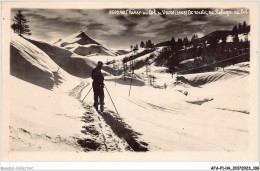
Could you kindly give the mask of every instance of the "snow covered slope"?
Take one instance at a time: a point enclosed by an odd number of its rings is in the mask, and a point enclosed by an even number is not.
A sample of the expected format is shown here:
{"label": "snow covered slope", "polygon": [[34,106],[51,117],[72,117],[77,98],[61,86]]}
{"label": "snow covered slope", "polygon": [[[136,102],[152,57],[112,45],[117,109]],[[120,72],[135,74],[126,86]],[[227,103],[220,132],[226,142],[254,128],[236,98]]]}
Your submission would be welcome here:
{"label": "snow covered slope", "polygon": [[[217,109],[235,111],[243,113],[248,114],[250,113],[249,108],[249,96],[250,92],[248,88],[249,80],[249,62],[244,62],[223,68],[225,69],[219,68],[213,72],[197,73],[193,74],[179,75],[177,76],[176,74],[172,75],[166,72],[168,68],[164,67],[158,67],[152,64],[149,68],[149,72],[146,74],[145,67],[135,71],[136,75],[140,76],[144,81],[145,79],[147,85],[150,85],[150,77],[154,77],[153,87],[164,89],[165,88],[170,88],[183,93],[187,92],[189,94],[185,97],[185,101],[189,103],[202,105]],[[236,103],[232,103],[233,99],[236,99]]]}
{"label": "snow covered slope", "polygon": [[59,84],[70,77],[68,73],[61,69],[58,74],[57,71],[59,67],[44,51],[43,51],[25,39],[16,35],[12,34],[11,37],[11,62],[10,66],[11,68],[10,73],[12,75],[29,82],[43,87],[48,89],[52,89],[55,84]]}
{"label": "snow covered slope", "polygon": [[79,31],[79,32],[73,34],[63,39],[59,39],[59,40],[53,44],[57,44],[56,45],[64,48],[70,50],[70,51],[82,56],[85,56],[93,54],[105,55],[110,56],[114,56],[117,54],[113,52],[113,51],[106,48],[99,43],[92,39],[88,36],[83,31]]}
{"label": "snow covered slope", "polygon": [[[106,85],[113,99],[119,114],[116,113],[113,105],[105,91],[105,110],[107,113],[103,116],[112,128],[115,123],[111,122],[112,118],[118,118],[131,126],[133,131],[140,133],[139,140],[146,145],[149,151],[219,151],[234,152],[245,151],[247,148],[249,134],[248,131],[248,122],[249,116],[247,113],[241,112],[241,108],[247,106],[248,97],[242,95],[248,91],[242,91],[247,83],[247,79],[243,79],[234,84],[238,87],[235,91],[229,86],[236,78],[228,83],[220,81],[210,83],[211,87],[195,88],[191,86],[186,87],[182,85],[174,87],[169,86],[165,89],[160,89],[145,85],[144,83],[136,79],[133,80],[130,97],[129,95],[129,88],[130,78],[125,81],[121,78],[114,80],[113,77],[106,77]],[[87,103],[91,103],[92,94],[84,100]],[[234,102],[234,99],[242,100],[246,103],[242,106],[240,102]],[[184,90],[188,92],[187,96],[177,90]],[[212,101],[206,101],[206,97],[213,97]],[[229,110],[223,110],[226,108],[225,103],[229,104]],[[202,100],[202,105],[197,104]],[[82,92],[87,92],[87,88]],[[240,99],[236,98],[241,95]],[[236,90],[240,88],[240,92]],[[222,99],[223,103],[219,103]],[[213,105],[220,105],[217,107]],[[196,103],[190,103],[191,101]]]}
{"label": "snow covered slope", "polygon": [[186,80],[186,84],[194,85],[187,89],[189,93],[192,98],[187,101],[190,102],[198,101],[198,96],[201,99],[213,99],[209,102],[202,105],[213,108],[224,110],[235,111],[240,112],[246,114],[250,114],[249,107],[249,97],[250,93],[249,86],[249,62],[242,62],[244,63],[239,63],[232,66],[226,67],[224,70],[220,69],[214,72],[203,73],[199,74],[195,74],[183,75]]}
{"label": "snow covered slope", "polygon": [[63,39],[60,39],[56,42],[54,43],[62,47],[66,47],[68,45],[76,43],[80,45],[95,44],[97,44],[98,46],[99,43],[92,39],[88,36],[82,31],[80,31],[78,32],[73,34]]}
{"label": "snow covered slope", "polygon": [[[58,89],[54,91],[49,91],[17,79],[14,77],[10,79],[13,83],[10,88],[10,99],[12,107],[11,112],[10,136],[11,150],[16,151],[72,151],[76,152],[87,151],[124,151],[133,149],[135,151],[194,151],[237,152],[247,150],[249,132],[248,129],[248,121],[249,115],[240,111],[234,106],[234,110],[224,110],[222,108],[206,105],[216,101],[218,102],[227,98],[234,101],[235,94],[240,92],[231,91],[232,87],[224,86],[229,85],[237,79],[241,84],[234,84],[239,88],[243,87],[243,91],[248,80],[236,77],[232,80],[228,79],[219,80],[206,84],[201,88],[181,85],[165,89],[157,89],[151,86],[147,86],[144,82],[137,79],[133,79],[131,91],[131,96],[129,96],[129,87],[130,79],[124,81],[121,77],[114,82],[114,77],[105,77],[105,83],[107,88],[111,95],[119,113],[117,114],[107,92],[105,92],[105,114],[99,114],[93,110],[93,92],[91,91],[82,104],[75,99],[83,99],[89,90],[91,85],[84,81],[70,91],[71,98]],[[209,90],[220,93],[214,100],[200,105],[188,102],[192,100],[198,101],[206,95],[210,95]],[[187,96],[175,90],[184,90],[189,92]],[[245,102],[249,100],[242,97]],[[228,104],[237,104],[233,102]],[[38,100],[40,95],[41,101]]]}
{"label": "snow covered slope", "polygon": [[[44,42],[27,38],[27,40],[36,46],[43,51],[56,63],[62,68],[69,73],[74,76],[80,77],[83,78],[87,78],[91,76],[92,69],[96,67],[96,63],[90,59],[87,58],[80,55],[78,55],[68,50],[58,46]],[[106,72],[103,73],[107,74]]]}
{"label": "snow covered slope", "polygon": [[78,54],[79,55],[86,56],[94,54],[96,55],[113,56],[115,55],[115,53],[109,50],[101,45],[95,44],[81,45],[77,45],[73,44],[75,48],[72,48],[74,53]]}
{"label": "snow covered slope", "polygon": [[[117,137],[109,128],[105,126],[105,122],[97,116],[98,114],[86,109],[78,100],[73,97],[73,93],[76,92],[77,87],[68,93],[64,93],[60,88],[55,89],[55,91],[50,91],[10,76],[10,80],[12,83],[9,88],[9,95],[8,99],[10,102],[10,122],[9,126],[10,136],[10,151],[69,151],[73,152],[100,151],[121,151],[130,150],[127,146],[126,142]],[[90,83],[81,81],[79,85],[86,87]]]}
{"label": "snow covered slope", "polygon": [[[135,60],[137,63],[137,61],[141,61],[145,60],[152,54],[157,54],[157,52],[161,50],[163,48],[159,47],[161,48],[157,48],[154,50],[148,50],[144,48],[141,48],[139,49],[135,52],[128,52],[128,53],[116,56],[104,56],[96,54],[94,54],[87,57],[92,60],[97,62],[98,61],[102,61],[104,63],[109,63],[111,64],[116,63],[120,65],[122,65],[123,61],[127,61],[128,65],[130,64],[130,61]],[[155,53],[153,53],[154,51]],[[155,55],[154,57],[156,57]]]}
{"label": "snow covered slope", "polygon": [[[93,115],[94,111],[88,110],[78,101],[78,97],[74,98],[74,92],[80,87],[84,88],[91,84],[88,82],[91,81],[80,79],[69,74],[57,65],[52,59],[58,56],[62,59],[62,54],[68,55],[72,54],[61,48],[47,44],[47,43],[34,40],[29,41],[16,35],[12,35],[11,42],[11,74],[7,79],[12,83],[8,88],[8,97],[7,101],[10,102],[10,122],[9,126],[10,136],[10,151],[71,151],[75,152],[92,151],[120,151],[131,150],[127,145],[124,140],[119,139],[111,130],[106,127],[104,122],[98,118],[97,113]],[[87,60],[74,55],[68,56],[63,56],[63,59],[69,58],[71,62],[78,59],[86,66],[90,66],[87,72],[91,73],[91,69],[95,67],[95,63],[87,58]],[[91,117],[85,115],[91,113]],[[74,68],[79,66],[75,63]]]}
{"label": "snow covered slope", "polygon": [[122,55],[127,54],[131,51],[127,50],[113,50],[113,52],[114,52],[118,55]]}
{"label": "snow covered slope", "polygon": [[11,102],[10,125],[9,127],[10,131],[10,138],[11,151],[32,151],[30,150],[37,151],[41,150],[50,151],[64,150],[69,151],[79,151],[81,146],[78,146],[76,137],[80,138],[80,131],[84,123],[79,120],[75,120],[75,118],[79,118],[84,113],[84,109],[80,108],[81,104],[76,101],[72,98],[64,94],[60,93],[60,91],[50,91],[33,85],[13,77],[9,77],[13,84],[9,88],[11,89],[9,99]]}

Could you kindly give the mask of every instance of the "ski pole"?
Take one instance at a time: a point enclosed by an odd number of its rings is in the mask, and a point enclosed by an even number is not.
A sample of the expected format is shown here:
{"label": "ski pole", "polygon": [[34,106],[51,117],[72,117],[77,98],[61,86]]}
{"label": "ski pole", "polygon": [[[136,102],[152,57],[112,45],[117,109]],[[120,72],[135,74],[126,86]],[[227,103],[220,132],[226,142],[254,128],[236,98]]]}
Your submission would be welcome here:
{"label": "ski pole", "polygon": [[90,92],[91,91],[93,87],[91,87],[91,88],[84,98],[83,97],[82,103],[84,100]]}
{"label": "ski pole", "polygon": [[104,86],[106,89],[111,100],[116,111],[118,115],[119,115],[117,110],[113,101],[107,88],[104,83]]}

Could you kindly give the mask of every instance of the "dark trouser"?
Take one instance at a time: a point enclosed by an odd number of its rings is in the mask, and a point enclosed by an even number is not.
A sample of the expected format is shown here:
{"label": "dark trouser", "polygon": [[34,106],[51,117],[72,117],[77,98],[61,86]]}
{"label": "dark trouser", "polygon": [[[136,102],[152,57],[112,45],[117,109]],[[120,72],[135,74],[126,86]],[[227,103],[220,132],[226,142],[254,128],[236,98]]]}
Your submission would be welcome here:
{"label": "dark trouser", "polygon": [[104,94],[103,87],[93,85],[94,97],[94,107],[97,108],[98,108],[99,103],[100,104],[102,109],[104,105]]}

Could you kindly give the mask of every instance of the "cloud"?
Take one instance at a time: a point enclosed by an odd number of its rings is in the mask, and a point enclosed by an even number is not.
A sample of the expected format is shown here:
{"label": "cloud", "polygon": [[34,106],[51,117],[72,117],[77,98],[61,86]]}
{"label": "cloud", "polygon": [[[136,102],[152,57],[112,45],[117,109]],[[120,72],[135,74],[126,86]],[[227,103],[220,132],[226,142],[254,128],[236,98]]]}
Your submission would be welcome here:
{"label": "cloud", "polygon": [[[166,15],[162,16],[150,15],[142,15],[138,16],[134,15],[126,15],[128,16],[120,15],[109,15],[108,13],[109,9],[101,9],[103,10],[94,9],[31,9],[27,8],[22,10],[24,15],[29,20],[29,24],[33,37],[52,42],[59,39],[70,35],[81,30],[85,31],[88,35],[97,41],[102,42],[111,48],[126,48],[134,44],[140,44],[141,41],[152,40],[152,42],[157,43],[163,41],[170,40],[174,35],[175,39],[179,38],[190,37],[194,34],[198,34],[200,37],[216,30],[231,30],[235,24],[241,23],[245,20],[249,25],[249,19],[248,15],[232,15],[228,16],[224,15],[194,15],[188,16],[178,15]],[[11,9],[12,18],[14,16],[18,9]],[[200,9],[186,9],[189,10],[202,10]],[[138,9],[140,10],[147,11],[147,9]],[[157,9],[157,11],[161,11],[164,9]],[[205,10],[215,10],[213,9],[202,9]],[[177,10],[186,10],[184,9],[174,9]]]}

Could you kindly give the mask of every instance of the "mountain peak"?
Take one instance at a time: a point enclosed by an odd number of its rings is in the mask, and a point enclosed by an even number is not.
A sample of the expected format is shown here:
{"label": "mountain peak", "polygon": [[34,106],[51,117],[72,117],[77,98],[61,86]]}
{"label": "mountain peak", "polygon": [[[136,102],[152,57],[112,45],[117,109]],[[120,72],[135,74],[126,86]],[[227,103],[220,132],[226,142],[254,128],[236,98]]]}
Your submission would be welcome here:
{"label": "mountain peak", "polygon": [[85,35],[87,34],[85,32],[81,30],[81,31],[78,32],[78,35],[84,34]]}
{"label": "mountain peak", "polygon": [[100,44],[88,36],[85,32],[81,31],[79,31],[80,34],[75,37],[77,38],[81,38],[76,42],[81,45],[94,44],[100,45]]}
{"label": "mountain peak", "polygon": [[61,48],[62,47],[67,46],[67,45],[76,43],[80,45],[84,45],[93,44],[100,45],[100,44],[88,36],[84,31],[81,30],[67,37],[56,42],[55,43],[55,44],[60,43]]}

